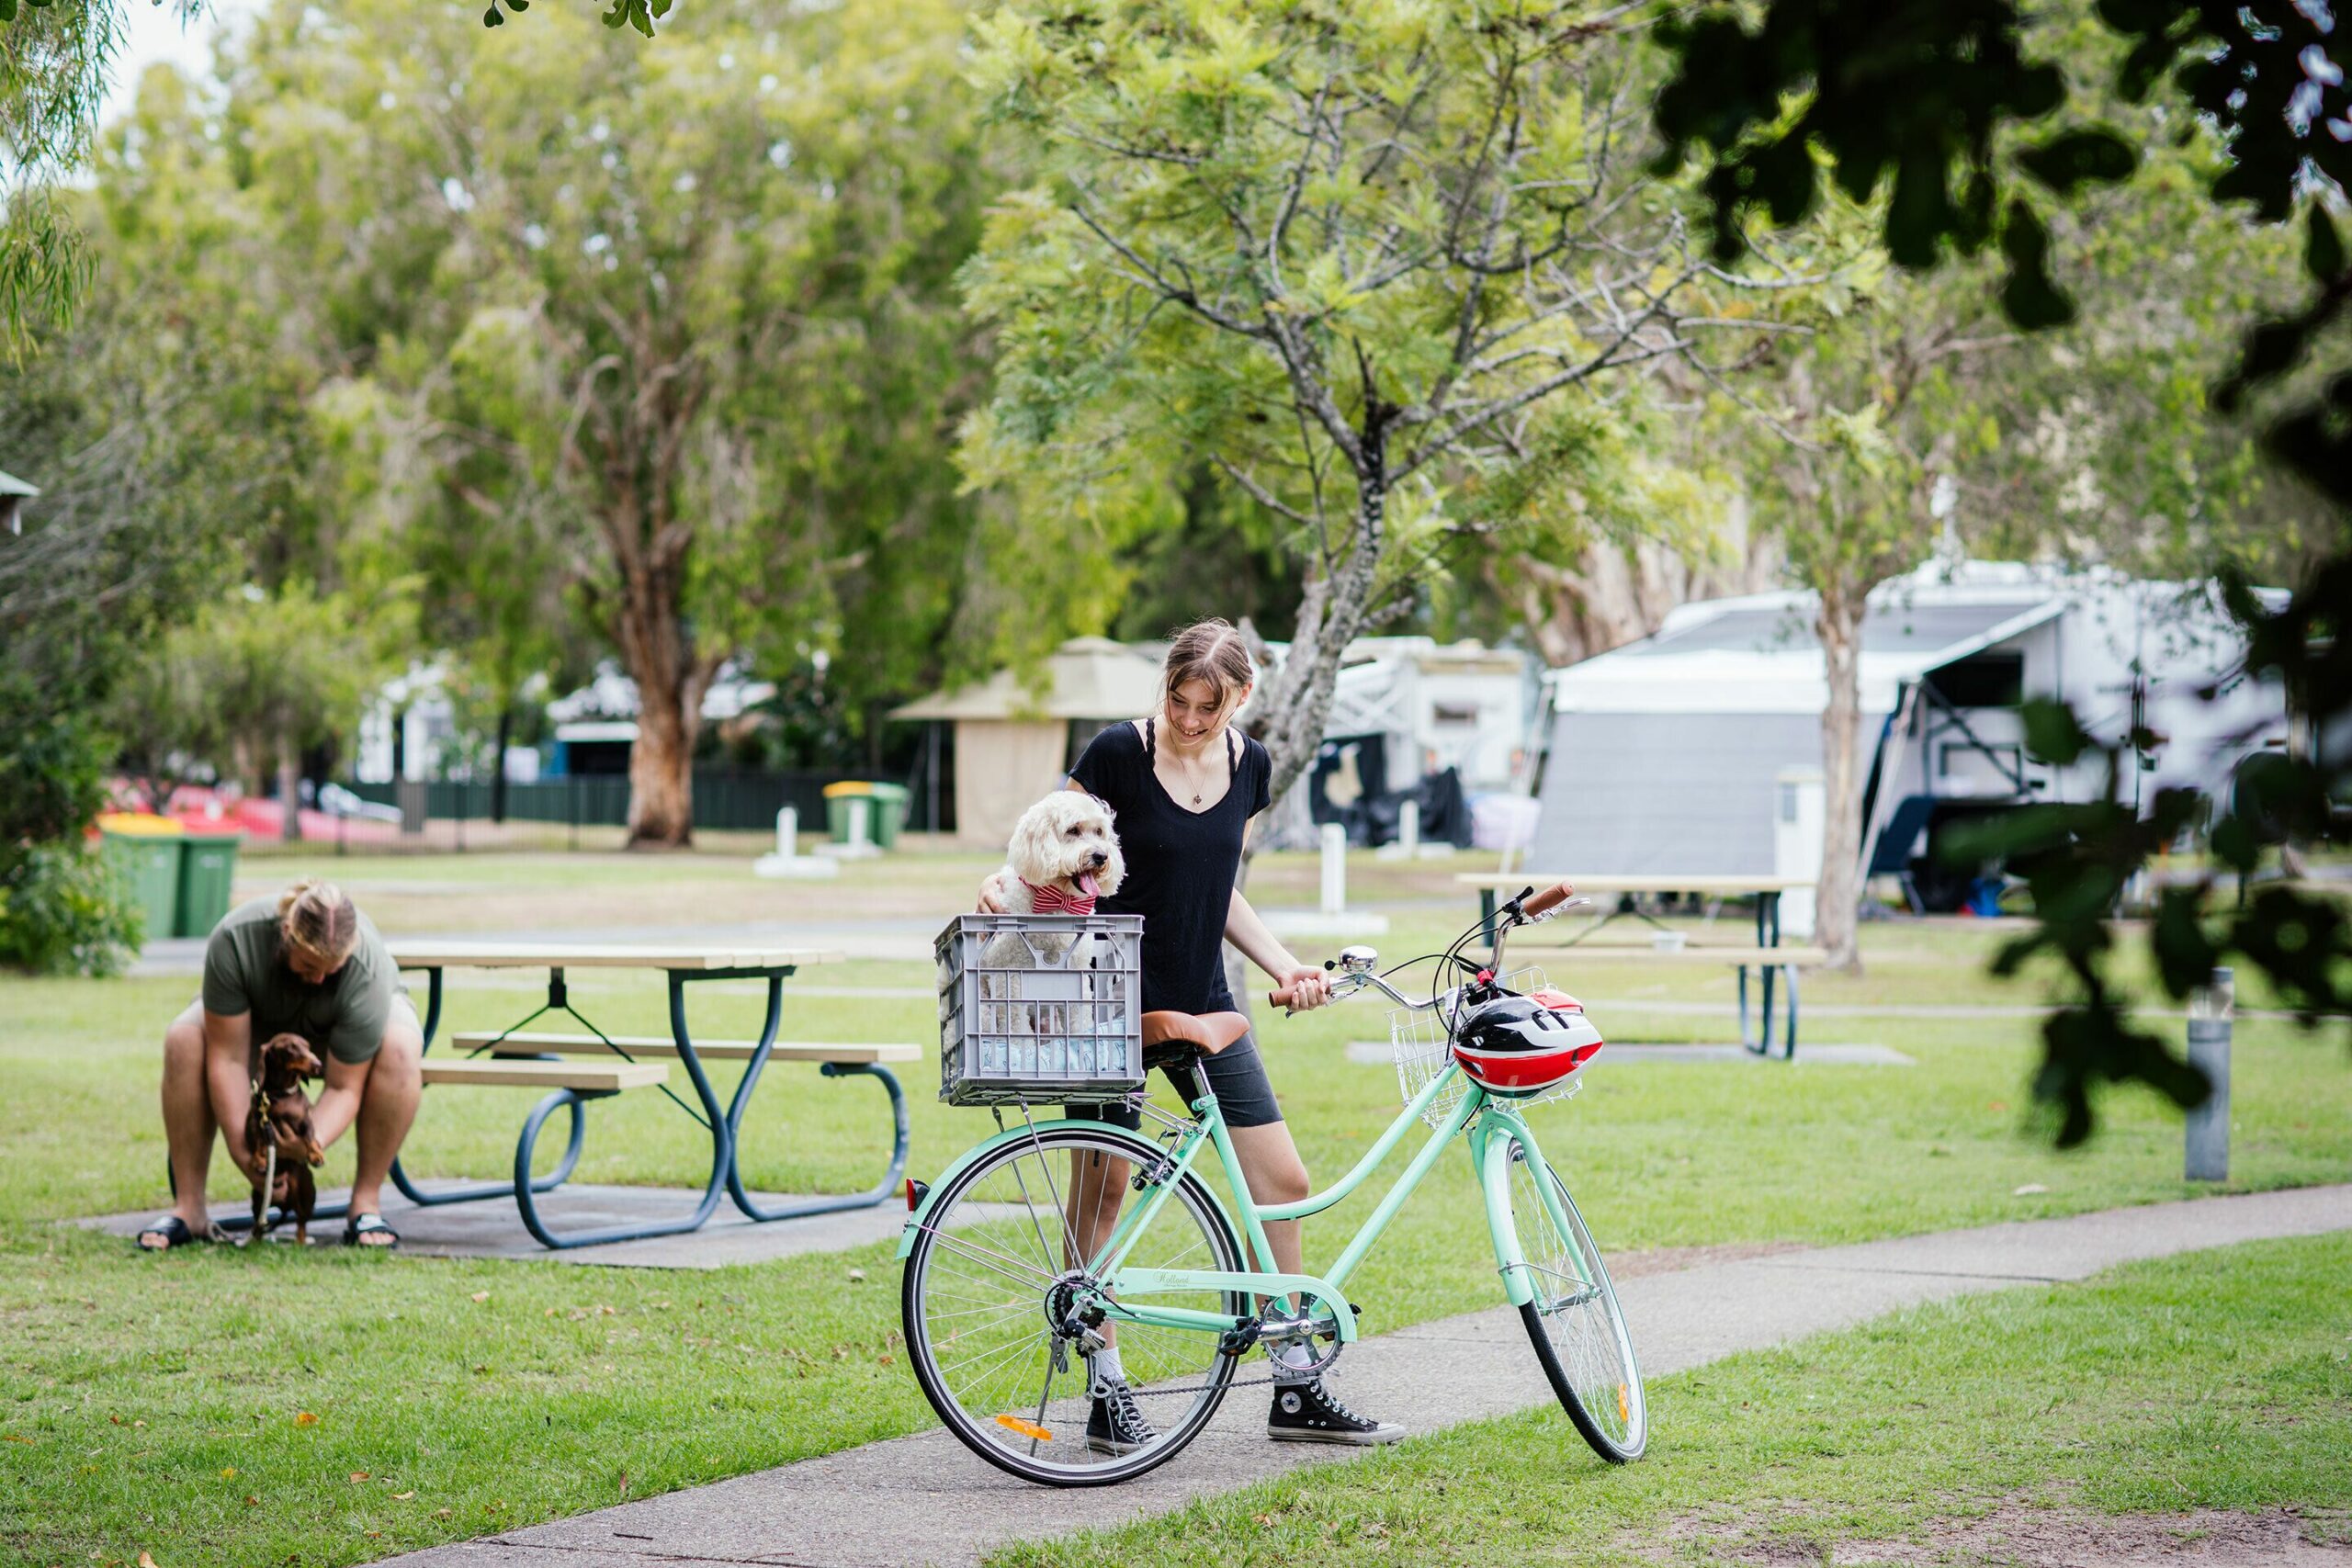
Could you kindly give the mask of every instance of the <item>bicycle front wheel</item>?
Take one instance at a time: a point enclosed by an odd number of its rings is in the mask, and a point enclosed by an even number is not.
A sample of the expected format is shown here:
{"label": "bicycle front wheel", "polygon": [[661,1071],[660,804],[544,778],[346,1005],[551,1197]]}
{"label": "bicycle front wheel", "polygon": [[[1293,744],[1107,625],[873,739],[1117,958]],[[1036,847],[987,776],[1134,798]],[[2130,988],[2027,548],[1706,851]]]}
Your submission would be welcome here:
{"label": "bicycle front wheel", "polygon": [[[1108,1325],[1149,1440],[1106,1422],[1090,1396],[1088,1363],[1068,1328],[1073,1295],[1097,1283],[1096,1267],[1124,1205],[1141,1201],[1129,1179],[1162,1157],[1155,1144],[1109,1125],[1065,1125],[1007,1143],[960,1175],[933,1202],[904,1267],[902,1310],[910,1359],[923,1392],[948,1428],[983,1460],[1025,1480],[1067,1487],[1126,1481],[1163,1463],[1197,1436],[1219,1405],[1235,1370],[1210,1331],[1126,1323]],[[1188,1171],[1126,1254],[1125,1266],[1136,1269],[1238,1271],[1247,1267],[1228,1220],[1200,1179]],[[1204,1290],[1152,1295],[1151,1304],[1242,1318],[1252,1311],[1245,1294]]]}
{"label": "bicycle front wheel", "polygon": [[[1578,1431],[1602,1459],[1622,1464],[1640,1457],[1647,1442],[1647,1413],[1642,1380],[1623,1316],[1600,1254],[1566,1188],[1538,1153],[1513,1136],[1510,1146],[1512,1217],[1533,1299],[1519,1310],[1550,1385]],[[1544,1188],[1547,1183],[1554,1202],[1546,1204]]]}

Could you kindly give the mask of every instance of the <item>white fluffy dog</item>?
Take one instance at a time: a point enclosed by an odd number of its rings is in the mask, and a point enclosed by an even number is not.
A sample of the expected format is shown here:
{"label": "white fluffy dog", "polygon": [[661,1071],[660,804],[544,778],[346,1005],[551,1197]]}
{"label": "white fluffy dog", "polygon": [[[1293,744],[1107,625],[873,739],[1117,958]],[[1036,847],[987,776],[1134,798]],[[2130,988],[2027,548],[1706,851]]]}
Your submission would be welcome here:
{"label": "white fluffy dog", "polygon": [[1123,879],[1125,867],[1109,807],[1091,795],[1066,789],[1057,791],[1029,807],[1016,823],[1008,849],[1008,863],[1001,872],[1002,893],[1009,913],[1090,912],[1097,897],[1114,894]]}
{"label": "white fluffy dog", "polygon": [[[1016,824],[1008,849],[1008,863],[1000,873],[1001,894],[1008,914],[1092,913],[1098,897],[1116,893],[1125,871],[1110,808],[1091,795],[1067,789],[1055,792],[1028,807]],[[1033,931],[1023,936],[1008,933],[996,938],[983,950],[982,964],[988,968],[1086,967],[1083,955],[1069,956],[1076,938],[1069,933]],[[1031,1007],[1024,1021],[1031,1033],[1064,1033],[1058,1009]]]}

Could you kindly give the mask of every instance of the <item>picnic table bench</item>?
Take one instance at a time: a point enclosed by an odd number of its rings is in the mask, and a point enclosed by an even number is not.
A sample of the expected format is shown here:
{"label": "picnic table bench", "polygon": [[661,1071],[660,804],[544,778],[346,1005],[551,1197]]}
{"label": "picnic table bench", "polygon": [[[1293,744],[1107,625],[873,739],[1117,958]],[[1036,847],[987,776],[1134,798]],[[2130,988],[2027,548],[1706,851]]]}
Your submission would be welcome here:
{"label": "picnic table bench", "polygon": [[[886,1064],[919,1059],[919,1046],[891,1043],[778,1043],[783,981],[803,965],[840,961],[839,953],[778,947],[713,948],[674,945],[394,942],[390,944],[397,966],[426,976],[424,1079],[427,1086],[521,1087],[548,1091],[527,1116],[517,1142],[512,1180],[426,1192],[394,1161],[390,1179],[411,1201],[425,1207],[512,1196],[529,1232],[546,1247],[560,1249],[685,1232],[707,1222],[724,1192],[749,1219],[764,1222],[879,1204],[897,1191],[909,1150],[909,1120],[903,1091]],[[878,1081],[889,1100],[894,1133],[892,1152],[881,1181],[865,1191],[764,1207],[746,1190],[738,1158],[741,1121],[766,1066],[775,1060],[815,1063],[825,1077],[866,1076]],[[642,1089],[657,1089],[710,1134],[711,1163],[705,1190],[691,1212],[662,1222],[557,1235],[536,1200],[568,1180],[582,1152],[585,1102]],[[453,968],[548,970],[546,1001],[506,1031],[454,1034],[449,1047],[463,1055],[433,1057],[443,1009],[445,972]],[[572,1006],[566,972],[585,967],[654,970],[665,976],[672,1029],[668,1037],[607,1034]],[[698,982],[746,979],[766,982],[764,1021],[754,1040],[695,1041],[687,1022],[686,987]],[[559,1109],[570,1112],[567,1148],[556,1169],[543,1177],[531,1174],[536,1144],[546,1122]],[[746,1063],[731,1100],[723,1109],[703,1065],[706,1060]],[[533,1032],[529,1026],[552,1013],[565,1015],[584,1027],[581,1032]],[[692,1101],[670,1087],[672,1063],[683,1068]]]}
{"label": "picnic table bench", "polygon": [[[1567,941],[1551,945],[1553,951],[1581,947],[1610,924],[1629,915],[1662,931],[1673,931],[1634,902],[1639,896],[1683,893],[1718,897],[1755,897],[1755,942],[1736,947],[1690,942],[1674,948],[1600,942],[1587,950],[1592,956],[1628,961],[1733,965],[1736,974],[1739,1024],[1743,1045],[1755,1055],[1773,1055],[1776,980],[1783,1000],[1781,1031],[1782,1059],[1793,1059],[1799,1018],[1796,968],[1824,964],[1826,953],[1816,947],[1782,946],[1779,904],[1783,892],[1815,886],[1815,878],[1751,874],[1555,873],[1459,874],[1456,884],[1478,889],[1484,933],[1490,942],[1499,900],[1531,885],[1539,887],[1566,881],[1577,892],[1620,895],[1619,907],[1602,911]],[[1760,991],[1760,1026],[1750,1017],[1749,969],[1758,973]]]}

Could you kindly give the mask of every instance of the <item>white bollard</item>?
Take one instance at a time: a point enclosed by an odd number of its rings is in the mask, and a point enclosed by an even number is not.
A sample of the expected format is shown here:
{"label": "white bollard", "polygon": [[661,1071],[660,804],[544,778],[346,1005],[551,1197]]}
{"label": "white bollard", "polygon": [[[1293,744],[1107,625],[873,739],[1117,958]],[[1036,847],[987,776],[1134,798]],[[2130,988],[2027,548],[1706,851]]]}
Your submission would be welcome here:
{"label": "white bollard", "polygon": [[853,854],[863,853],[871,847],[870,820],[871,801],[867,796],[853,796],[848,803],[848,841]]}
{"label": "white bollard", "polygon": [[1408,799],[1400,803],[1397,840],[1402,858],[1410,859],[1417,857],[1419,850],[1420,826],[1419,806],[1417,800]]}
{"label": "white bollard", "polygon": [[1320,913],[1336,917],[1345,911],[1346,840],[1345,827],[1337,823],[1326,823],[1320,828]]}
{"label": "white bollard", "polygon": [[2210,983],[2192,995],[2187,1029],[2188,1062],[2203,1070],[2212,1086],[2209,1100],[2188,1112],[2185,1132],[2184,1179],[2194,1181],[2227,1181],[2230,1135],[2230,1062],[2233,1013],[2233,969],[2219,966],[2212,971]]}
{"label": "white bollard", "polygon": [[759,858],[754,863],[754,874],[763,878],[823,879],[837,875],[839,867],[832,860],[816,856],[799,856],[797,852],[797,810],[788,805],[779,809],[776,818],[776,844],[774,852]]}

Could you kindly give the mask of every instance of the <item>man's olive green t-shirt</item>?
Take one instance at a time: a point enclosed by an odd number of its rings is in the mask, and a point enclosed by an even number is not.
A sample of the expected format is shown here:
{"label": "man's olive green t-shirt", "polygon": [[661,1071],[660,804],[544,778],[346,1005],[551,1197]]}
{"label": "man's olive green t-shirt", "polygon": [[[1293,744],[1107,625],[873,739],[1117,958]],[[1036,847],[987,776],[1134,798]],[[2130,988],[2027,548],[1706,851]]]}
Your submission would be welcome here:
{"label": "man's olive green t-shirt", "polygon": [[296,1032],[339,1061],[356,1063],[369,1061],[379,1048],[394,996],[407,991],[382,938],[364,912],[357,917],[358,941],[347,961],[321,985],[310,985],[295,975],[283,957],[277,899],[266,897],[237,907],[220,920],[207,942],[201,999],[207,1010],[225,1017],[251,1013],[252,1039],[256,1045],[281,1032]]}

